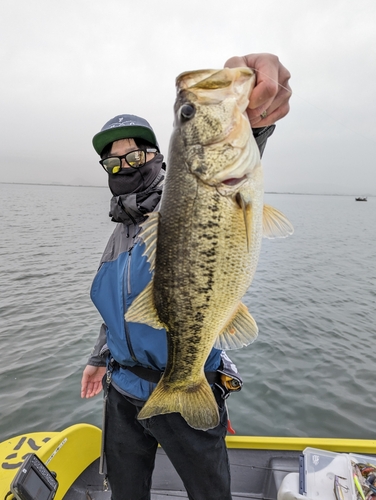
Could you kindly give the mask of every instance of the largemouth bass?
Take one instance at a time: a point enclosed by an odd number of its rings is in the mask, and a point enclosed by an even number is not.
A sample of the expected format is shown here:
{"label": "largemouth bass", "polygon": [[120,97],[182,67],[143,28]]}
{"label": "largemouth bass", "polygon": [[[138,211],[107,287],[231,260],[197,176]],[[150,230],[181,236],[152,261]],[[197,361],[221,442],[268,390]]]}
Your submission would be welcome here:
{"label": "largemouth bass", "polygon": [[192,428],[204,430],[216,427],[219,422],[218,408],[211,388],[205,377],[204,365],[213,346],[222,349],[240,348],[254,341],[258,333],[257,324],[241,300],[251,283],[257,266],[263,232],[268,236],[285,236],[292,233],[292,227],[281,213],[263,204],[263,175],[259,152],[248,120],[245,114],[250,93],[255,83],[255,73],[247,68],[224,69],[220,70],[205,70],[182,73],[176,80],[177,88],[174,129],[170,142],[168,166],[163,194],[159,211],[149,214],[141,233],[153,275],[152,281],[134,301],[125,316],[127,321],[145,323],[157,328],[165,328],[168,336],[168,362],[162,378],[139,414],[139,420],[161,414],[179,412]]}

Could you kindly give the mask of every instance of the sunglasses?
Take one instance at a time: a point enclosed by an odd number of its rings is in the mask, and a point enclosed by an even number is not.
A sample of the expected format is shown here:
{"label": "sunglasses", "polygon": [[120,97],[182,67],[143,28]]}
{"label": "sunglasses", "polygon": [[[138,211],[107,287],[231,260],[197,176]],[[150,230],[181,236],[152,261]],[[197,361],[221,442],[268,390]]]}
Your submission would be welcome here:
{"label": "sunglasses", "polygon": [[138,149],[121,156],[112,156],[99,161],[102,167],[110,174],[114,174],[118,173],[121,169],[122,161],[123,160],[132,168],[138,168],[142,166],[146,163],[146,153],[153,153],[157,154],[156,149],[146,148],[145,150],[141,149]]}

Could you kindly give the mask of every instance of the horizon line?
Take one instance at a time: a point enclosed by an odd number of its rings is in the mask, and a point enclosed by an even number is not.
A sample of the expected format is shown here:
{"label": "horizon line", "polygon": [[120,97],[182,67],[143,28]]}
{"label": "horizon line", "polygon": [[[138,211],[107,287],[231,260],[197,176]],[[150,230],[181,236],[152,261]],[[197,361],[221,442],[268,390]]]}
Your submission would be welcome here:
{"label": "horizon line", "polygon": [[[362,195],[338,193],[328,193],[306,192],[280,191],[265,191],[264,194],[281,194],[304,195],[331,196],[344,196],[367,197],[373,197],[376,196],[372,194],[366,195]],[[43,183],[21,182],[14,182],[0,181],[0,184],[9,184],[32,185],[48,186],[63,187],[79,187],[100,188],[104,188],[108,189],[108,186],[89,185],[79,184],[50,183]]]}

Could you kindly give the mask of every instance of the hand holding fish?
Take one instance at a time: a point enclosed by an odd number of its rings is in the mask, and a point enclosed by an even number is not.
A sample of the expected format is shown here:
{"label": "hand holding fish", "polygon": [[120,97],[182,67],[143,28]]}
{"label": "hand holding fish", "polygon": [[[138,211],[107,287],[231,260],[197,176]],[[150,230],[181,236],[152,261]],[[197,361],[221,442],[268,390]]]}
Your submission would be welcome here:
{"label": "hand holding fish", "polygon": [[250,54],[240,57],[235,56],[227,60],[224,66],[231,68],[245,66],[253,69],[256,73],[256,84],[252,92],[247,110],[247,114],[252,127],[257,128],[264,127],[273,124],[278,120],[286,116],[290,109],[289,102],[292,92],[288,82],[291,76],[289,71],[282,65],[277,56],[266,53],[259,54]]}

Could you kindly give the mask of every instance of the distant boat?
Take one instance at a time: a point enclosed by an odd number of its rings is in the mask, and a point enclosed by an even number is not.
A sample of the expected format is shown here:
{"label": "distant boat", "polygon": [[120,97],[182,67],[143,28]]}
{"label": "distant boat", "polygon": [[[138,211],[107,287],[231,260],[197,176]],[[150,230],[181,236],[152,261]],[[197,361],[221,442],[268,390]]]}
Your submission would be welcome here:
{"label": "distant boat", "polygon": [[357,197],[356,196],[355,201],[367,201],[367,197]]}

